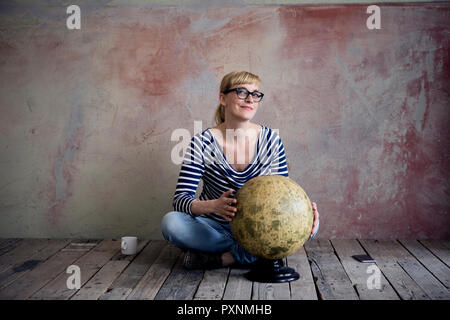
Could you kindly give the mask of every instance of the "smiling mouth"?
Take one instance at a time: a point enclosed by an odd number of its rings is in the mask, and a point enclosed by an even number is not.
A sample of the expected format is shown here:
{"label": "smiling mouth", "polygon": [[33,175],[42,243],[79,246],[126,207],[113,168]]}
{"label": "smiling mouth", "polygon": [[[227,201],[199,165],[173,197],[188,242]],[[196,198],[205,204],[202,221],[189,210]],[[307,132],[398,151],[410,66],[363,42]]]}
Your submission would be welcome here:
{"label": "smiling mouth", "polygon": [[249,110],[253,110],[253,108],[249,106],[241,106],[241,108],[248,109]]}

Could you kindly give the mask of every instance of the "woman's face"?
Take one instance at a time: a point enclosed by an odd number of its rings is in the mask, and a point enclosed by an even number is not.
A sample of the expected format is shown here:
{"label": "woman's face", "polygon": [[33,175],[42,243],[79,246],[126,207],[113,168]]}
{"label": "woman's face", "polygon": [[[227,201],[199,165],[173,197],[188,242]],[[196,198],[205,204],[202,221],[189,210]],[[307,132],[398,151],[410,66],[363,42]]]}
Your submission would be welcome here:
{"label": "woman's face", "polygon": [[[225,106],[225,117],[229,119],[229,117],[241,120],[251,120],[256,113],[258,106],[258,101],[257,103],[250,93],[245,99],[239,98],[236,91],[232,91],[226,94],[220,92],[220,103]],[[259,91],[259,87],[255,84],[242,84],[231,87],[230,89],[239,88],[244,88],[251,93],[255,91]]]}

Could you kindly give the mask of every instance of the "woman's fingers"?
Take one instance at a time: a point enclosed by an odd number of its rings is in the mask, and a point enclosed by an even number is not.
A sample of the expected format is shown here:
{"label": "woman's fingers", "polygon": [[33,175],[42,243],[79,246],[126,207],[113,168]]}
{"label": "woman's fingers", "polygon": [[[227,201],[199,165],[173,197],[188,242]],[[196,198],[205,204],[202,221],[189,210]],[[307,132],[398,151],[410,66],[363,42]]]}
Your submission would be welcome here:
{"label": "woman's fingers", "polygon": [[236,203],[236,200],[234,199],[229,199],[229,201],[225,209],[229,218],[229,221],[231,221],[237,211],[237,208],[234,206],[232,205]]}
{"label": "woman's fingers", "polygon": [[227,197],[233,193],[233,191],[234,190],[230,189],[224,193],[223,194],[224,197]]}
{"label": "woman's fingers", "polygon": [[231,221],[234,216],[234,213],[230,212],[224,215],[224,217],[229,221]]}
{"label": "woman's fingers", "polygon": [[224,204],[224,206],[226,210],[235,211],[236,207],[233,205],[237,203],[236,202],[234,199],[227,199]]}
{"label": "woman's fingers", "polygon": [[222,216],[229,221],[231,221],[232,217],[234,217],[235,213],[237,209],[234,207],[227,205],[226,204],[223,210],[222,215]]}
{"label": "woman's fingers", "polygon": [[317,209],[317,204],[314,202],[312,202],[312,206],[315,219],[315,220],[319,218],[319,213]]}
{"label": "woman's fingers", "polygon": [[312,228],[310,236],[312,236],[313,235],[316,228],[318,224],[319,218],[319,213],[317,209],[317,204],[315,202],[311,202],[313,210],[314,215],[314,219]]}

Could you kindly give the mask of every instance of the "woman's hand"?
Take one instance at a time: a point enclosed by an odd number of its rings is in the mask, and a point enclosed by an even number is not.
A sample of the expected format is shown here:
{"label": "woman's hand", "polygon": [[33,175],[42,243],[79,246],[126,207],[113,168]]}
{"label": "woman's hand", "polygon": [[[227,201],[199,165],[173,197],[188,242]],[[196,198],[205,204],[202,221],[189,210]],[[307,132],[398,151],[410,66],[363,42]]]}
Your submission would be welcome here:
{"label": "woman's hand", "polygon": [[230,189],[229,190],[222,194],[220,198],[218,199],[213,200],[213,203],[212,212],[219,214],[224,217],[227,221],[231,221],[234,216],[236,211],[237,211],[237,208],[233,206],[238,202],[235,198],[230,198],[230,195],[234,192],[232,191],[234,190]]}
{"label": "woman's hand", "polygon": [[318,227],[319,221],[319,213],[317,209],[317,204],[315,202],[311,202],[313,210],[314,216],[312,231],[311,232],[310,237],[312,237],[315,232],[317,232],[316,228]]}

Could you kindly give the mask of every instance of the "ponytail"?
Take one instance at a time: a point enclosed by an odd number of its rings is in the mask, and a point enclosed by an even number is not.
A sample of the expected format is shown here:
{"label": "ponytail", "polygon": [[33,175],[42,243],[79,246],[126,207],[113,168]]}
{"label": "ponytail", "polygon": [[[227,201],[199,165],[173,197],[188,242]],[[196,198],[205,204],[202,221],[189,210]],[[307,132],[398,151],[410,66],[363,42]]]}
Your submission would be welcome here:
{"label": "ponytail", "polygon": [[215,114],[214,119],[217,125],[218,125],[224,122],[225,120],[225,109],[223,105],[219,104],[216,109],[216,110]]}

